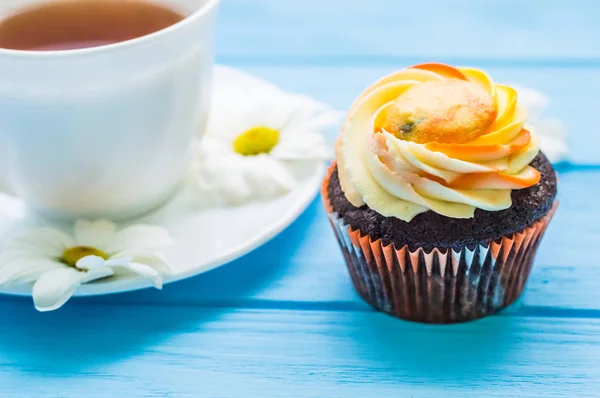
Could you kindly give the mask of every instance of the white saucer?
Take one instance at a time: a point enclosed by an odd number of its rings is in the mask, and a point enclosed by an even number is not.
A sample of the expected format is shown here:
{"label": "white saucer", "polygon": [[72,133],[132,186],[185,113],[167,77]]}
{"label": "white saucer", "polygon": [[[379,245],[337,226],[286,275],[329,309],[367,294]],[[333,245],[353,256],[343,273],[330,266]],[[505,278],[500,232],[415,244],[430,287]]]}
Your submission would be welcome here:
{"label": "white saucer", "polygon": [[[294,173],[298,177],[299,185],[293,192],[270,201],[250,203],[235,207],[212,207],[198,208],[193,202],[188,191],[184,189],[171,201],[162,208],[134,222],[165,226],[169,230],[176,243],[164,254],[173,272],[165,283],[177,281],[206,272],[238,258],[267,242],[288,226],[303,212],[316,196],[319,190],[324,172],[324,164],[310,162]],[[25,204],[19,198],[0,193],[0,238],[26,227],[43,223],[39,217],[27,211]],[[80,286],[74,296],[100,295],[131,291],[152,286],[147,280],[127,274],[112,277]],[[19,295],[31,295],[31,285],[19,285],[0,288],[0,293]]]}

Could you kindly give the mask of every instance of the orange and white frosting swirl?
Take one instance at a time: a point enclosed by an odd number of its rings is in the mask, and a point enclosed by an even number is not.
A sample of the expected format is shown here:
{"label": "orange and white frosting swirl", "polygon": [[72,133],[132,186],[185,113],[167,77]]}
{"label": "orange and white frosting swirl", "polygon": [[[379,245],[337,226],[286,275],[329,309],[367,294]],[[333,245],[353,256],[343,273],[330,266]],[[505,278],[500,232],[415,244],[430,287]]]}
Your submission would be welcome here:
{"label": "orange and white frosting swirl", "polygon": [[381,79],[365,90],[352,106],[336,144],[336,155],[342,188],[348,200],[356,207],[365,205],[387,217],[395,217],[408,222],[418,214],[430,210],[448,217],[459,218],[472,218],[476,208],[488,211],[498,211],[511,207],[511,190],[533,186],[540,181],[540,173],[529,165],[539,152],[539,141],[530,129],[525,128],[526,112],[517,102],[517,92],[508,86],[496,84],[482,71],[472,68],[456,68],[448,65],[431,63],[413,66],[393,73]]}

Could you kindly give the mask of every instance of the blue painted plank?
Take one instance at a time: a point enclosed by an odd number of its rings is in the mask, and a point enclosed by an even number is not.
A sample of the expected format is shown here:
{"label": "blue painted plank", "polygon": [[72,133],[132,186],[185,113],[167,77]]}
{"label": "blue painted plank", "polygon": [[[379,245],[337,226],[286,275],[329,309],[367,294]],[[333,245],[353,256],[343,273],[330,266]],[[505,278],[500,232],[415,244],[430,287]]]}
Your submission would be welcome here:
{"label": "blue painted plank", "polygon": [[571,64],[590,60],[599,61],[600,53],[597,43],[598,21],[600,17],[600,4],[592,0],[554,0],[542,1],[502,0],[462,0],[449,2],[444,0],[399,1],[391,0],[284,0],[225,0],[222,5],[217,31],[217,56],[224,61],[243,59],[254,62],[268,62],[286,60],[305,60],[337,63],[352,60],[360,62],[410,58],[455,60],[484,59],[494,62],[517,59],[535,64]]}
{"label": "blue painted plank", "polygon": [[426,326],[399,321],[383,315],[367,312],[246,310],[116,306],[78,306],[52,314],[37,314],[25,307],[0,305],[0,396],[37,398],[46,397],[308,397],[439,397],[444,396],[507,397],[595,396],[600,388],[600,370],[597,359],[600,354],[600,320],[594,319],[497,316],[472,323],[455,326]]}
{"label": "blue painted plank", "polygon": [[[413,2],[326,0],[225,0],[218,27],[217,58],[240,65],[255,65],[248,69],[290,89],[301,91],[343,108],[371,81],[395,67],[428,59],[491,66],[493,76],[544,90],[555,99],[549,113],[563,119],[572,133],[573,162],[591,165],[561,175],[561,208],[541,249],[529,288],[521,304],[500,315],[465,325],[438,327],[410,324],[372,312],[356,297],[318,201],[292,227],[265,247],[219,270],[166,288],[164,292],[149,291],[106,298],[82,299],[53,314],[35,314],[27,301],[6,299],[0,306],[0,396],[55,397],[97,397],[114,396],[169,397],[191,396],[332,397],[463,396],[484,397],[593,396],[600,386],[600,319],[600,293],[595,282],[600,276],[594,249],[600,233],[600,213],[594,199],[600,195],[600,187],[594,186],[600,174],[594,126],[600,103],[596,96],[600,74],[600,51],[595,42],[600,5],[591,1],[550,0],[546,2],[464,0],[450,3],[442,0]],[[109,303],[143,303],[190,304],[179,306],[103,305]]]}

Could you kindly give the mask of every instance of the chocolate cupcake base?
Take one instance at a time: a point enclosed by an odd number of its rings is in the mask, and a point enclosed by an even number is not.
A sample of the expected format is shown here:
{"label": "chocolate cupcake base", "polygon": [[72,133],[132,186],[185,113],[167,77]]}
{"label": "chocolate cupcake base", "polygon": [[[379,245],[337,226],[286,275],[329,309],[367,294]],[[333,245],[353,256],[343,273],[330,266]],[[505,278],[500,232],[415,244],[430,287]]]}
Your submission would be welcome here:
{"label": "chocolate cupcake base", "polygon": [[335,167],[335,162],[330,168],[323,184],[322,195],[329,219],[341,248],[354,286],[363,299],[377,310],[407,320],[429,323],[454,323],[477,319],[497,312],[514,302],[520,295],[526,283],[539,244],[556,207],[556,203],[545,216],[518,232],[493,240],[484,240],[475,245],[460,247],[437,247],[425,249],[387,244],[381,239],[375,239],[348,225],[333,208],[328,193],[329,178]]}

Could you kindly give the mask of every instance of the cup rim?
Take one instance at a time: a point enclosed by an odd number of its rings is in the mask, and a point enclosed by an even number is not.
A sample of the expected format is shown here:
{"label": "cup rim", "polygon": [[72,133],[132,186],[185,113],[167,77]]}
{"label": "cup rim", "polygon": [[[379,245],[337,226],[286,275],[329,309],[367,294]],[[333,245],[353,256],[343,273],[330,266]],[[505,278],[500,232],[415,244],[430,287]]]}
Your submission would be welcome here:
{"label": "cup rim", "polygon": [[54,58],[62,58],[68,56],[92,55],[98,53],[111,52],[141,44],[158,40],[163,36],[194,22],[214,10],[221,0],[206,0],[206,2],[198,9],[180,21],[168,27],[152,33],[139,37],[115,43],[98,46],[77,49],[59,50],[44,51],[28,50],[21,50],[0,48],[0,56],[7,56],[25,58],[41,58],[45,59]]}

